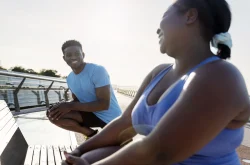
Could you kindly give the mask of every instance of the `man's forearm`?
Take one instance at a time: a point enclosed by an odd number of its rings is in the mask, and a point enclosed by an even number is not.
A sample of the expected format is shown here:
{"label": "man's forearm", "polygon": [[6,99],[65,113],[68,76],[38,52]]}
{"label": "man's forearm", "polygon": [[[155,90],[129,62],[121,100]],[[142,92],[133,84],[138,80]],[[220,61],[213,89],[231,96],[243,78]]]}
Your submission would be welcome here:
{"label": "man's forearm", "polygon": [[99,111],[108,110],[109,106],[109,103],[107,103],[104,101],[97,101],[86,103],[76,102],[74,101],[69,103],[71,108],[72,108],[72,110],[78,111],[93,112]]}

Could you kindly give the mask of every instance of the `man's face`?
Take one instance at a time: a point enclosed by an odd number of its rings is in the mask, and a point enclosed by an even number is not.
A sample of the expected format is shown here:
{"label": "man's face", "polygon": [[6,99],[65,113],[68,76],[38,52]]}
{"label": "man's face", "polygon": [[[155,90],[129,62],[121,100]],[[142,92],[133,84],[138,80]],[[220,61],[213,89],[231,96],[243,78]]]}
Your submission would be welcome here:
{"label": "man's face", "polygon": [[63,57],[65,61],[72,69],[80,67],[83,63],[84,55],[84,53],[83,53],[81,48],[78,46],[71,46],[64,49],[64,55]]}

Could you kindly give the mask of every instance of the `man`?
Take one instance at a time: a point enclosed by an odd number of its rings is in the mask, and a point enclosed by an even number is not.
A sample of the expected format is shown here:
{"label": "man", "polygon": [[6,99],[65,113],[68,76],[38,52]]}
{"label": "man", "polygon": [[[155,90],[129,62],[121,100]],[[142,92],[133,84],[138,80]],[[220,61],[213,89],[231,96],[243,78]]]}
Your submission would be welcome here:
{"label": "man", "polygon": [[91,137],[97,133],[97,131],[90,128],[91,127],[104,127],[108,123],[117,117],[121,115],[121,110],[119,106],[110,82],[110,79],[108,74],[104,67],[96,64],[84,62],[85,53],[82,50],[82,45],[78,41],[70,40],[65,42],[62,46],[63,58],[68,65],[72,68],[72,72],[67,76],[67,82],[68,86],[72,93],[73,101],[69,102],[62,102],[52,106],[48,111],[47,115],[50,121],[54,124],[62,128],[72,131],[78,132],[83,134],[88,137]]}

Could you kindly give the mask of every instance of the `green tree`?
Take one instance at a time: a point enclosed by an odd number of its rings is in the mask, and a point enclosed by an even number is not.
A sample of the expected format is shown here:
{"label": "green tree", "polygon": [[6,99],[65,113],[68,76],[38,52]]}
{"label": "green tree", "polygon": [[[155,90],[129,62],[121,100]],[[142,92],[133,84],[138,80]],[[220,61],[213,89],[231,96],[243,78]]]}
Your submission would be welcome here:
{"label": "green tree", "polygon": [[8,70],[4,68],[0,66],[0,70]]}
{"label": "green tree", "polygon": [[57,71],[56,70],[48,69],[49,70],[45,69],[42,69],[39,74],[41,75],[53,77],[60,77],[60,75],[57,75]]}
{"label": "green tree", "polygon": [[27,73],[32,74],[39,74],[37,72],[32,69],[27,69],[27,71],[26,69]]}
{"label": "green tree", "polygon": [[27,70],[21,66],[17,66],[13,67],[9,70],[17,72],[27,73]]}

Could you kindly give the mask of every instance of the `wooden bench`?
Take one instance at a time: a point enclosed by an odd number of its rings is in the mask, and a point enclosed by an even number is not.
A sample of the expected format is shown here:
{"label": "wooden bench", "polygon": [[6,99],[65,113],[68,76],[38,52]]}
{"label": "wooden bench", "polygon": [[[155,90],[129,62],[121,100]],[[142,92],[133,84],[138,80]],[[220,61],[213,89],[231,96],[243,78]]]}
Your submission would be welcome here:
{"label": "wooden bench", "polygon": [[0,165],[61,165],[61,161],[65,159],[63,152],[65,151],[70,152],[76,148],[76,146],[48,146],[42,145],[29,146],[25,139],[12,114],[4,100],[0,100]]}

